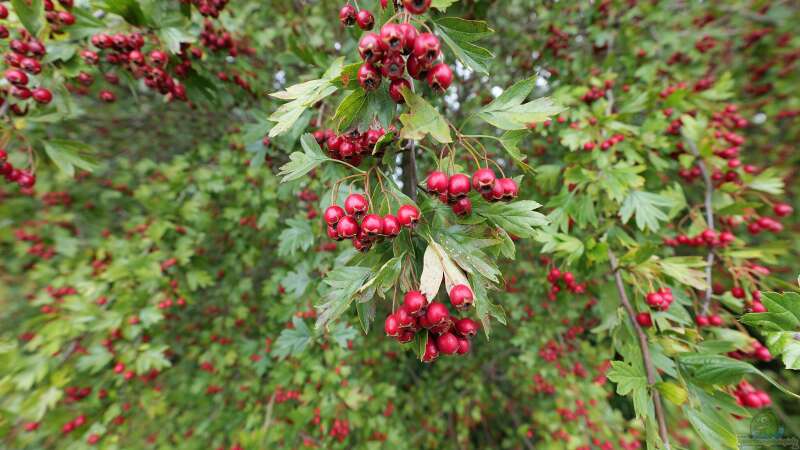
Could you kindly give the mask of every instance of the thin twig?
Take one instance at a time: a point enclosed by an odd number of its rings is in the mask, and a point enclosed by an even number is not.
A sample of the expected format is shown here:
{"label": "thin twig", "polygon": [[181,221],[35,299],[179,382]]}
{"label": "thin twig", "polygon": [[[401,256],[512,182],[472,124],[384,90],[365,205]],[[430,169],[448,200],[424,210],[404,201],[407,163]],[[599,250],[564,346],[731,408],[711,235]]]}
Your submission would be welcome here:
{"label": "thin twig", "polygon": [[666,424],[666,419],[660,395],[657,389],[653,388],[656,382],[656,371],[649,348],[647,336],[641,327],[635,319],[635,313],[627,295],[620,270],[619,264],[616,255],[609,249],[608,254],[615,280],[620,300],[636,333],[645,367],[648,385],[651,389],[652,397],[655,409],[655,413],[659,431],[659,435],[666,449],[670,449],[669,435]]}
{"label": "thin twig", "polygon": [[[705,163],[701,156],[695,143],[691,139],[686,139],[691,152],[697,158],[697,162],[704,180],[705,186],[705,194],[704,205],[707,225],[710,230],[715,231],[714,218],[712,200],[714,189],[711,176]],[[701,314],[705,315],[708,313],[713,293],[712,278],[712,271],[715,260],[715,256],[712,245],[709,249],[707,257],[706,268],[706,279],[707,285],[705,295],[701,308]]]}

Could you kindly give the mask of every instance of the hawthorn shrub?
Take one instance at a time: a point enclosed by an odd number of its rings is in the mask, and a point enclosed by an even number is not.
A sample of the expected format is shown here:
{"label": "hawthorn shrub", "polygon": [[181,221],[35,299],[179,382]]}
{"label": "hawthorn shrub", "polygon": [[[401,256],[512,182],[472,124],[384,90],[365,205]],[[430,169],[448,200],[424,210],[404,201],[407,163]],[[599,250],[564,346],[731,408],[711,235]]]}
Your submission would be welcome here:
{"label": "hawthorn shrub", "polygon": [[798,77],[798,4],[776,1],[677,2],[620,0],[590,2],[503,0],[271,0],[13,0],[0,2],[3,78],[0,82],[0,308],[0,441],[5,449],[501,448],[604,449],[745,448],[800,438],[800,312],[797,203]]}

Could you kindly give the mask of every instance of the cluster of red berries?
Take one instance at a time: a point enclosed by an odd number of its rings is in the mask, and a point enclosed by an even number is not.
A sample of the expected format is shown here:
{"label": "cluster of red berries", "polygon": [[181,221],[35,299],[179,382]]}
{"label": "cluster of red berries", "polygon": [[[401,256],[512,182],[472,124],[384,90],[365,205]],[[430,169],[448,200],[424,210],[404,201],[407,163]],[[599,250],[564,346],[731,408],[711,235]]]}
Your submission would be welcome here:
{"label": "cluster of red berries", "polygon": [[753,217],[751,221],[748,223],[747,228],[748,232],[752,235],[756,235],[762,232],[780,233],[783,229],[783,225],[773,218],[764,216],[765,217]]}
{"label": "cluster of red berries", "polygon": [[[426,296],[418,291],[408,291],[404,297],[403,304],[385,318],[384,329],[387,336],[395,338],[401,344],[411,342],[418,332],[428,333],[425,351],[422,357],[422,362],[431,362],[437,359],[440,354],[449,355],[462,355],[468,353],[471,347],[470,338],[478,332],[478,324],[470,318],[455,318],[451,316],[447,306],[439,302],[429,302]],[[466,310],[472,305],[474,298],[473,291],[466,285],[460,284],[452,287],[449,293],[450,303],[458,310]]]}
{"label": "cluster of red berries", "polygon": [[666,246],[675,247],[680,245],[694,247],[725,247],[732,243],[735,239],[735,235],[729,231],[717,232],[711,229],[707,229],[692,237],[682,234],[674,238],[666,238],[662,241]]}
{"label": "cluster of red berries", "polygon": [[772,404],[771,399],[766,392],[755,388],[749,382],[742,380],[732,394],[738,404],[747,408],[757,409],[766,407]]}
{"label": "cluster of red berries", "polygon": [[228,3],[229,0],[180,0],[181,3],[186,4],[194,5],[198,10],[202,16],[217,18]]}
{"label": "cluster of red berries", "polygon": [[[179,100],[187,100],[185,86],[181,84],[165,70],[169,61],[169,54],[161,50],[152,50],[146,55],[142,50],[145,44],[145,38],[139,33],[126,34],[122,33],[111,35],[102,33],[91,36],[91,44],[105,54],[105,61],[110,64],[120,66],[129,71],[135,79],[143,78],[146,86],[164,95],[168,95]],[[85,49],[80,54],[85,63],[92,66],[100,64],[100,55],[93,50]],[[100,100],[107,102],[114,102],[116,98],[112,91],[104,90],[100,92]],[[84,75],[78,78],[78,82],[85,86],[91,85],[92,79]],[[184,62],[189,60],[185,57]]]}
{"label": "cluster of red berries", "polygon": [[557,268],[552,268],[547,275],[547,281],[552,285],[548,293],[548,300],[553,301],[557,300],[557,295],[562,289],[559,283],[563,282],[565,287],[571,292],[575,294],[582,294],[586,292],[586,285],[582,283],[578,283],[573,273],[568,271],[562,272]]}
{"label": "cluster of red berries", "polygon": [[17,169],[7,160],[8,154],[4,149],[0,149],[0,175],[3,175],[6,181],[17,183],[22,189],[32,189],[36,182],[36,178],[34,174],[28,171]]}
{"label": "cluster of red berries", "polygon": [[[313,134],[318,143],[325,149],[330,157],[334,159],[345,161],[355,166],[359,166],[365,156],[370,156],[377,142],[386,134],[386,130],[382,128],[374,128],[361,133],[356,129],[341,135],[337,135],[332,129],[320,130],[315,131]],[[395,132],[394,126],[391,126],[389,132]]]}
{"label": "cluster of red berries", "polygon": [[595,86],[591,86],[587,92],[580,99],[587,104],[591,104],[596,101],[606,96],[606,92],[613,87],[613,80],[607,80],[602,87]]}
{"label": "cluster of red berries", "polygon": [[[602,151],[606,151],[618,143],[624,141],[625,137],[621,134],[616,134],[611,137],[600,144],[599,147]],[[592,151],[597,148],[597,144],[592,141],[584,143],[583,149],[588,152]]]}
{"label": "cluster of red berries", "polygon": [[698,314],[695,318],[695,322],[698,327],[710,327],[708,326],[718,327],[723,325],[723,321],[721,317],[717,314],[703,315]]}
{"label": "cluster of red berries", "polygon": [[448,175],[441,171],[433,171],[427,176],[425,188],[428,193],[437,196],[441,202],[451,205],[455,214],[462,216],[469,215],[472,210],[472,203],[468,195],[472,188],[480,193],[485,200],[492,202],[513,200],[518,194],[518,185],[512,178],[497,178],[492,169],[488,168],[480,168],[473,175],[471,180],[467,175],[459,173]]}
{"label": "cluster of red berries", "polygon": [[414,205],[402,205],[398,210],[396,215],[388,214],[384,216],[376,214],[368,214],[369,204],[366,198],[360,194],[350,194],[345,200],[343,208],[335,204],[328,207],[324,213],[324,220],[327,225],[327,234],[329,238],[339,241],[346,239],[351,239],[355,248],[360,251],[364,252],[369,250],[374,242],[381,237],[394,238],[400,233],[402,227],[413,228],[420,219],[420,212]]}
{"label": "cluster of red berries", "polygon": [[[0,90],[0,105],[4,104],[8,95],[12,96],[21,102],[10,105],[11,111],[18,115],[23,115],[27,113],[27,104],[23,109],[22,104],[31,98],[38,104],[49,104],[53,98],[52,92],[43,86],[29,87],[30,80],[29,75],[39,75],[42,70],[41,59],[46,55],[46,47],[42,42],[34,38],[23,28],[19,32],[20,39],[12,39],[9,43],[9,51],[4,56],[4,61],[8,68],[5,72],[5,79],[11,87]],[[0,10],[0,18],[4,12]]]}
{"label": "cluster of red berries", "polygon": [[767,347],[766,347],[758,341],[755,341],[752,350],[748,352],[738,350],[728,353],[728,356],[732,358],[741,360],[744,359],[756,359],[761,361],[768,362],[772,360],[772,356],[770,352]]}
{"label": "cluster of red berries", "polygon": [[343,419],[334,419],[333,423],[329,432],[329,435],[333,438],[337,440],[341,443],[348,437],[350,430],[348,421]]}
{"label": "cluster of red berries", "polygon": [[646,303],[652,308],[662,311],[667,311],[673,301],[673,296],[672,292],[670,288],[665,287],[659,289],[656,291],[647,293],[645,297]]}
{"label": "cluster of red berries", "polygon": [[442,93],[448,89],[453,80],[453,72],[447,64],[438,62],[441,56],[441,43],[433,33],[421,33],[410,23],[387,23],[381,28],[380,33],[370,32],[364,34],[359,41],[358,50],[364,64],[358,69],[358,82],[365,91],[373,91],[379,87],[383,78],[390,79],[389,94],[396,103],[401,104],[405,102],[402,92],[404,88],[412,89],[411,81],[406,77],[406,73],[413,79],[427,82],[428,86],[435,92]]}
{"label": "cluster of red berries", "polygon": [[255,54],[255,49],[246,46],[240,41],[235,39],[230,32],[221,27],[217,29],[211,20],[206,20],[199,37],[202,45],[215,52],[227,51],[229,56],[234,57],[238,56],[240,52],[250,55]]}
{"label": "cluster of red berries", "polygon": [[68,434],[81,427],[86,423],[86,417],[83,415],[79,415],[74,419],[65,423],[62,427],[62,434]]}
{"label": "cluster of red berries", "polygon": [[297,390],[285,390],[280,387],[275,389],[274,395],[276,403],[281,404],[287,402],[291,400],[295,400],[299,401],[300,399],[301,392]]}

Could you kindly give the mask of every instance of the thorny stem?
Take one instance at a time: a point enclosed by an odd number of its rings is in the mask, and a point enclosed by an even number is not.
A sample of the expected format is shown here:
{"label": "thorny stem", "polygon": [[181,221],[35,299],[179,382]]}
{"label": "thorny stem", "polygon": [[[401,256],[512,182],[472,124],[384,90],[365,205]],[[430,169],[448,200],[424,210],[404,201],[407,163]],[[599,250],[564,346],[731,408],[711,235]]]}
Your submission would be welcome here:
{"label": "thorny stem", "polygon": [[670,450],[670,446],[669,435],[666,424],[666,419],[660,395],[658,391],[654,386],[656,382],[656,370],[650,353],[649,346],[646,334],[636,320],[634,310],[627,296],[618,261],[616,255],[609,249],[608,254],[620,300],[633,327],[637,336],[641,353],[645,367],[648,386],[650,387],[659,431],[659,435],[666,449]]}
{"label": "thorny stem", "polygon": [[[714,189],[711,176],[705,163],[701,156],[695,143],[691,140],[687,139],[688,145],[693,155],[697,158],[697,162],[704,180],[705,186],[705,192],[704,205],[707,225],[710,230],[715,231],[714,218],[712,200]],[[706,281],[707,283],[705,295],[701,308],[701,314],[706,315],[709,309],[713,293],[712,278],[712,271],[715,260],[715,256],[713,246],[710,246],[707,257],[706,266]]]}

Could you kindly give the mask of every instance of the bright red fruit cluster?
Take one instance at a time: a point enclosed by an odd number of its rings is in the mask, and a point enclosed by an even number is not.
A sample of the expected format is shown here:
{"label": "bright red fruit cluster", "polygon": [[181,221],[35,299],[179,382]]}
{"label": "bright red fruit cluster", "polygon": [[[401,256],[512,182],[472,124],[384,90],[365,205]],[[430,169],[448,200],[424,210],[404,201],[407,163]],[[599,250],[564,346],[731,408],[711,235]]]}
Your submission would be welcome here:
{"label": "bright red fruit cluster", "polygon": [[735,235],[729,231],[724,231],[717,233],[715,230],[707,229],[692,237],[681,234],[674,238],[665,238],[663,242],[666,245],[672,247],[676,247],[680,245],[695,247],[701,247],[705,246],[712,247],[724,247],[735,241]]}
{"label": "bright red fruit cluster", "polygon": [[180,0],[181,3],[195,5],[202,16],[217,18],[228,3],[229,0]]}
{"label": "bright red fruit cluster", "polygon": [[30,189],[36,184],[36,178],[34,174],[28,171],[18,169],[13,166],[7,159],[8,154],[4,149],[0,149],[0,174],[9,182],[14,182],[24,189]]}
{"label": "bright red fruit cluster", "polygon": [[414,205],[402,205],[398,210],[396,215],[388,214],[384,216],[376,214],[368,214],[369,202],[362,194],[350,194],[345,200],[343,208],[335,204],[328,207],[324,213],[324,220],[327,225],[327,234],[329,238],[339,241],[346,239],[351,239],[355,248],[359,251],[367,252],[375,241],[382,238],[395,238],[400,232],[402,227],[413,228],[420,219],[420,212]]}
{"label": "bright red fruit cluster", "polygon": [[767,407],[772,403],[769,395],[764,391],[758,390],[746,381],[742,380],[732,394],[739,405],[749,408],[756,409]]}
{"label": "bright red fruit cluster", "polygon": [[768,348],[766,347],[758,341],[755,341],[751,350],[748,352],[737,350],[733,352],[729,352],[728,356],[732,358],[741,360],[744,359],[756,359],[762,361],[767,362],[772,360],[772,356]]}
{"label": "bright red fruit cluster", "polygon": [[[354,166],[358,166],[362,163],[364,156],[368,156],[372,155],[372,151],[379,140],[386,134],[386,130],[382,128],[370,129],[362,133],[355,129],[345,134],[338,135],[332,129],[318,130],[314,132],[314,137],[321,146],[326,149],[328,154],[331,158],[347,162]],[[397,130],[392,125],[389,131],[393,133]]]}
{"label": "bright red fruit cluster", "polygon": [[557,300],[557,295],[561,290],[560,281],[563,281],[564,284],[569,291],[575,294],[582,294],[586,292],[586,285],[583,283],[578,283],[573,273],[568,271],[562,272],[557,268],[552,268],[547,275],[547,281],[552,285],[548,293],[548,298],[551,302]]}
{"label": "bright red fruit cluster", "polygon": [[[11,112],[19,116],[25,115],[28,110],[27,100],[31,99],[40,104],[49,104],[53,98],[52,92],[43,86],[29,87],[30,77],[38,75],[42,72],[42,65],[41,61],[47,51],[45,45],[40,41],[34,38],[23,28],[19,32],[19,38],[10,40],[8,46],[9,50],[4,56],[4,64],[8,67],[5,71],[4,76],[10,87],[0,89],[0,106],[4,105],[6,101],[10,101],[9,95],[19,101],[9,105]],[[4,26],[0,25],[0,39],[9,38],[9,32]],[[8,12],[4,5],[0,5],[0,19],[7,17]]]}
{"label": "bright red fruit cluster", "polygon": [[[389,94],[396,103],[401,104],[405,102],[402,92],[404,88],[412,90],[412,83],[406,75],[415,80],[424,81],[434,92],[442,93],[448,89],[454,79],[451,68],[441,61],[441,43],[433,33],[422,33],[410,22],[383,24],[379,33],[371,32],[365,33],[359,41],[358,50],[364,64],[358,69],[358,82],[365,91],[375,91],[381,84],[383,78],[390,80]],[[357,24],[362,30],[371,30],[374,25],[374,17],[371,12],[364,10],[357,11],[352,5],[346,4],[340,11],[339,18],[343,25],[350,26]],[[431,1],[411,1],[404,2],[405,9],[415,14],[425,13]]]}
{"label": "bright red fruit cluster", "polygon": [[[418,333],[428,333],[422,362],[431,362],[437,359],[440,354],[447,355],[462,355],[468,353],[471,347],[470,338],[476,334],[479,328],[477,322],[467,317],[459,318],[451,316],[447,306],[439,302],[429,302],[427,298],[421,291],[410,291],[405,294],[403,304],[385,319],[384,328],[386,335],[394,338],[401,344],[411,342]],[[450,304],[458,310],[466,310],[473,304],[474,296],[468,285],[459,284],[452,287],[449,292]]]}
{"label": "bright red fruit cluster", "polygon": [[645,297],[647,304],[652,308],[662,311],[668,310],[670,306],[673,301],[673,297],[672,292],[670,288],[665,287],[652,292],[647,293]]}
{"label": "bright red fruit cluster", "polygon": [[482,195],[484,199],[491,202],[500,201],[508,201],[518,197],[518,184],[511,178],[497,178],[491,168],[481,168],[474,173],[471,180],[466,174],[457,173],[449,176],[440,171],[433,171],[427,176],[425,188],[429,194],[438,196],[439,200],[443,203],[449,204],[457,215],[465,216],[470,214],[472,210],[472,203],[468,196],[469,192],[474,189]]}

